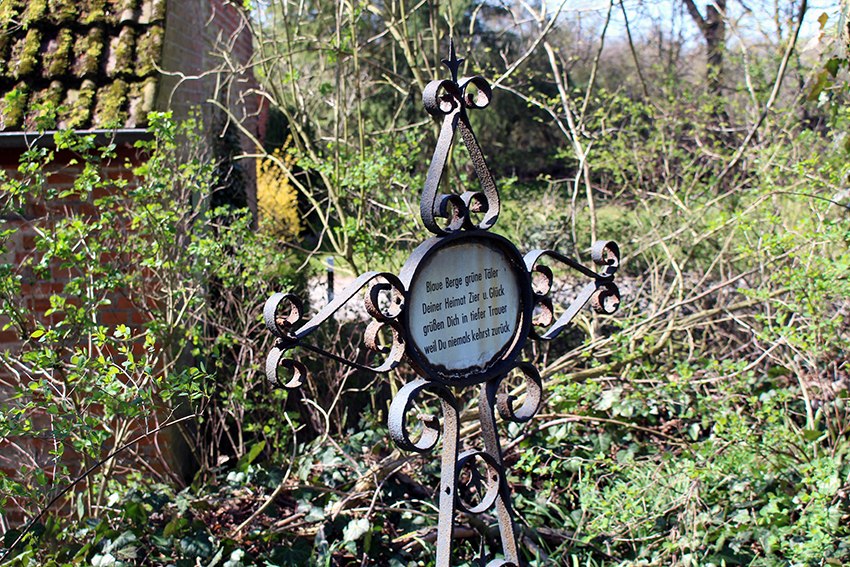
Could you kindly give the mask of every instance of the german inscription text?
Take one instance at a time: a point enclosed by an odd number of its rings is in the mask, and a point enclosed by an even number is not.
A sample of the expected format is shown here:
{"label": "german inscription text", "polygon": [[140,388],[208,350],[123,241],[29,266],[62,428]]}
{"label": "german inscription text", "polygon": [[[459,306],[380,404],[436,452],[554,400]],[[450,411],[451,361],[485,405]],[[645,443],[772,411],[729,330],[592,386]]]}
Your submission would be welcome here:
{"label": "german inscription text", "polygon": [[475,242],[469,242],[443,248],[429,258],[410,287],[410,333],[420,353],[433,365],[441,366],[449,370],[464,370],[485,365],[510,343],[516,331],[520,314],[519,286],[508,259],[497,249]]}

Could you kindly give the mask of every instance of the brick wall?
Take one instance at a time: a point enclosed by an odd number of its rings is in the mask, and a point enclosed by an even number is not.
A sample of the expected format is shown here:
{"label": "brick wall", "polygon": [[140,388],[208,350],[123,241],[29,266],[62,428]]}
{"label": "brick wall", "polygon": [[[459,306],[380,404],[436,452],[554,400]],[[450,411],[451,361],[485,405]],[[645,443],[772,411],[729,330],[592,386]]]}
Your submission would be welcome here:
{"label": "brick wall", "polygon": [[[245,14],[234,4],[225,0],[171,0],[167,4],[162,60],[163,75],[160,80],[156,108],[161,109],[172,108],[177,119],[186,118],[190,111],[200,107],[207,140],[214,141],[230,118],[240,123],[237,152],[249,154],[256,152],[255,141],[264,138],[265,110],[251,70],[252,38],[244,23]],[[35,235],[40,220],[48,213],[56,215],[97,215],[92,200],[80,201],[60,199],[43,206],[33,206],[21,217],[0,218],[0,228],[13,226],[19,229],[1,255],[0,261],[19,266],[25,259],[39,253],[35,248]],[[160,474],[166,470],[178,471],[185,466],[187,449],[178,431],[165,430],[134,449],[138,454],[135,460],[147,466],[149,474]],[[61,291],[71,274],[56,265],[48,278],[37,278],[33,273],[23,273],[20,301],[32,310],[35,318],[48,324],[56,323],[58,315],[45,316],[45,312],[50,306],[50,296]],[[50,470],[56,458],[49,453],[52,447],[49,439],[35,437],[22,444],[14,439],[0,439],[0,470],[11,474],[24,462]],[[111,305],[101,309],[97,316],[100,324],[113,328],[120,324],[138,326],[145,322],[145,315],[123,294],[117,293],[111,298]],[[80,172],[80,166],[72,164],[68,155],[58,155],[48,182],[57,187],[69,187]],[[129,145],[119,149],[118,158],[101,166],[109,177],[126,176],[125,160],[134,161],[139,157]],[[248,203],[256,213],[255,170],[252,160],[241,160],[240,165],[249,182]],[[0,167],[13,176],[23,149],[11,150],[4,147],[0,152]],[[15,330],[0,330],[0,350],[20,349],[23,338]],[[0,403],[6,403],[14,391],[14,377],[0,370]],[[18,524],[23,518],[18,508],[11,504],[0,517],[0,527]],[[228,112],[218,109],[210,100],[218,101]],[[8,322],[0,317],[0,328]],[[67,453],[63,457],[66,461],[73,456]]]}
{"label": "brick wall", "polygon": [[[47,274],[37,274],[27,266],[28,260],[40,260],[41,254],[36,245],[38,232],[48,231],[58,220],[70,218],[93,219],[99,214],[93,202],[106,195],[107,188],[95,191],[85,199],[69,197],[38,203],[30,203],[21,214],[0,217],[0,230],[15,228],[15,232],[0,255],[0,263],[9,264],[20,278],[21,293],[12,299],[29,312],[22,331],[16,326],[0,331],[0,350],[20,352],[26,340],[39,324],[52,328],[63,318],[61,314],[45,314],[51,308],[51,296],[60,295],[72,304],[79,305],[79,299],[68,293],[64,286],[80,272],[54,263]],[[50,452],[55,449],[50,416],[42,411],[30,410],[23,415],[32,422],[32,433],[23,437],[0,438],[0,472],[20,480],[20,466],[42,469],[50,480],[59,464],[69,465],[72,475],[79,474],[86,466],[67,444],[60,459]],[[152,435],[122,455],[119,463],[134,462],[133,468],[170,480],[191,466],[186,445],[178,431],[172,428]],[[149,320],[146,312],[121,290],[108,294],[110,304],[99,309],[96,315],[98,324],[104,326],[110,335],[119,324],[138,330]],[[116,158],[101,164],[101,176],[111,180],[125,179],[129,185],[117,191],[131,191],[138,183],[126,165],[139,163],[141,157],[133,147],[120,145]],[[73,155],[59,152],[55,160],[43,170],[49,172],[47,183],[56,190],[69,189],[81,172],[82,166],[72,162]],[[0,406],[15,407],[16,390],[40,378],[22,368],[16,368],[14,373],[0,363]],[[0,529],[20,525],[33,510],[33,502],[13,500],[0,513]],[[125,439],[131,438],[155,427],[166,415],[150,412],[135,420]],[[8,150],[0,153],[0,165],[9,179],[16,176],[22,150]],[[106,348],[99,351],[119,365],[122,359],[117,353]],[[143,345],[140,339],[131,345],[133,354],[138,358],[143,352]],[[0,329],[10,322],[8,318],[0,314]],[[106,252],[101,258],[105,262],[114,259]],[[26,395],[37,397],[38,391]]]}

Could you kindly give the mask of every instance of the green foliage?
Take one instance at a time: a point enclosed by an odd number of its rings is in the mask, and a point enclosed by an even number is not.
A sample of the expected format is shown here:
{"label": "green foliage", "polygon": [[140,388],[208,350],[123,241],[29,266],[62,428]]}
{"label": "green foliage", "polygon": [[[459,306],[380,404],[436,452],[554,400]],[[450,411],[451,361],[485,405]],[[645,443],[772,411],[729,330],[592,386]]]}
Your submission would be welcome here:
{"label": "green foliage", "polygon": [[[617,389],[602,389],[595,382],[558,387],[552,394],[551,409],[576,417],[556,427],[548,428],[525,441],[516,476],[534,479],[517,497],[519,510],[532,525],[564,525],[576,543],[569,555],[601,564],[733,564],[775,565],[810,564],[826,558],[840,565],[848,561],[847,495],[841,488],[850,474],[846,438],[836,450],[822,421],[814,432],[792,417],[800,409],[798,388],[777,386],[769,377],[758,378],[750,372],[705,396],[705,387],[737,369],[710,363],[680,367],[667,384],[625,379]],[[830,403],[832,411],[847,411],[843,399]]]}
{"label": "green foliage", "polygon": [[[711,117],[686,96],[663,108],[600,92],[598,119],[606,121],[594,172],[599,183],[618,192],[598,209],[598,233],[633,251],[624,267],[630,298],[616,322],[578,322],[591,336],[547,353],[551,373],[547,410],[528,431],[512,430],[519,440],[514,476],[518,512],[537,533],[550,560],[564,565],[841,565],[850,561],[850,451],[847,362],[850,243],[848,237],[846,150],[836,139],[847,121],[843,110],[833,110],[824,131],[813,131],[791,121],[779,124],[772,139],[749,152],[747,160],[724,179],[717,179],[735,150],[718,138],[709,152],[700,151]],[[552,199],[550,188],[523,209],[532,212]],[[547,526],[565,526],[557,534],[547,532]],[[587,224],[578,218],[579,234],[586,233]]]}
{"label": "green foliage", "polygon": [[[8,225],[1,236],[7,244],[24,232],[34,234],[34,251],[19,262],[0,265],[4,330],[15,332],[21,342],[20,348],[2,351],[3,385],[15,393],[0,406],[0,434],[28,455],[13,474],[3,475],[0,495],[8,508],[15,502],[31,515],[47,503],[54,491],[79,481],[66,504],[78,510],[80,520],[109,524],[112,495],[123,490],[116,482],[126,464],[137,470],[145,462],[157,474],[179,479],[181,472],[170,459],[158,460],[136,453],[136,442],[164,434],[173,448],[183,436],[191,441],[192,461],[182,464],[205,470],[225,452],[252,462],[266,446],[264,429],[246,427],[255,440],[241,436],[228,447],[207,442],[249,415],[266,412],[270,403],[251,392],[261,379],[261,368],[244,350],[260,323],[258,310],[272,287],[295,285],[273,239],[253,230],[250,212],[225,209],[210,210],[207,205],[216,185],[215,166],[201,156],[189,157],[177,146],[193,147],[194,124],[174,125],[167,114],[150,115],[152,139],[138,144],[150,157],[129,176],[130,164],[124,165],[125,176],[106,176],[105,163],[120,166],[115,145],[96,146],[94,137],[61,130],[54,136],[55,150],[41,145],[24,152],[18,174],[3,183],[5,217],[26,219]],[[133,540],[94,530],[72,538],[85,546],[81,554],[95,562],[128,553]],[[58,152],[71,152],[70,166],[79,170],[69,187],[50,183]],[[31,301],[32,290],[50,289],[45,307]],[[89,537],[98,537],[102,559],[95,558]],[[47,455],[39,450],[41,439],[49,439]],[[219,332],[224,328],[245,329],[244,334]],[[268,433],[278,444],[283,430]],[[94,463],[101,463],[94,470],[79,474]],[[17,552],[21,561],[28,554],[21,547]],[[117,450],[118,458],[100,461]],[[194,414],[193,427],[184,427]],[[239,378],[223,380],[234,372]]]}
{"label": "green foliage", "polygon": [[[398,269],[411,245],[418,223],[413,211],[417,210],[411,190],[422,182],[421,174],[414,168],[421,157],[419,136],[407,132],[393,135],[375,136],[368,151],[356,151],[342,144],[330,144],[311,153],[303,153],[292,147],[287,151],[293,167],[299,168],[313,179],[321,180],[327,190],[320,188],[307,189],[302,182],[297,184],[302,194],[310,204],[310,211],[302,221],[312,235],[329,229],[328,237],[331,242],[328,251],[337,255],[355,272],[362,272],[365,266],[375,269]],[[326,211],[325,200],[333,204]]]}

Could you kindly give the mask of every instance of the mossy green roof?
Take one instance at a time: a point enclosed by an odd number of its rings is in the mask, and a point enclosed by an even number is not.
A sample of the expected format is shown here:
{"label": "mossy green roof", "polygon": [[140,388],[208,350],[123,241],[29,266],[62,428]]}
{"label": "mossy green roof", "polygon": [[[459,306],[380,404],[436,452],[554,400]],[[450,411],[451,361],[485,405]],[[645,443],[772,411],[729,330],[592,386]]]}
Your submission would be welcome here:
{"label": "mossy green roof", "polygon": [[164,33],[165,0],[0,0],[0,131],[29,131],[41,128],[132,128],[145,126],[146,115],[153,107],[157,86],[157,68],[160,63]]}

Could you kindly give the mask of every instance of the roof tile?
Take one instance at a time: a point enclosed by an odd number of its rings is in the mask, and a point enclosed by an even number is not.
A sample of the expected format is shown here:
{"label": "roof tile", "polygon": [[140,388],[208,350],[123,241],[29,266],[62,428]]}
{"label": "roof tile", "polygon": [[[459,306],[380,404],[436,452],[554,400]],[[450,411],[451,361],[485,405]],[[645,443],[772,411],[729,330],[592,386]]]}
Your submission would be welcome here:
{"label": "roof tile", "polygon": [[90,28],[87,34],[78,36],[74,44],[75,60],[73,71],[76,76],[81,78],[93,75],[98,71],[100,58],[103,51],[104,31],[99,28]]}
{"label": "roof tile", "polygon": [[30,28],[24,37],[20,38],[14,46],[12,52],[13,64],[10,69],[14,78],[19,79],[29,74],[35,70],[38,64],[38,57],[41,41],[40,32],[34,28]]}
{"label": "roof tile", "polygon": [[141,4],[139,10],[138,24],[148,24],[163,21],[165,16],[165,4],[164,0],[140,0]]}
{"label": "roof tile", "polygon": [[83,24],[90,25],[105,22],[106,18],[106,10],[107,4],[106,0],[86,0],[81,2],[83,4],[82,13],[80,20]]}
{"label": "roof tile", "polygon": [[26,116],[24,117],[23,126],[27,129],[37,129],[41,127],[45,129],[55,128],[56,124],[56,111],[62,99],[63,87],[59,81],[54,81],[47,87],[39,90],[33,93],[28,103]]}
{"label": "roof tile", "polygon": [[4,77],[8,66],[7,62],[9,58],[9,50],[12,43],[12,37],[10,34],[0,33],[0,78]]}
{"label": "roof tile", "polygon": [[17,84],[9,91],[8,91],[0,102],[0,125],[3,129],[10,130],[18,128],[21,124],[28,101],[29,97],[29,90],[26,84],[21,82]]}
{"label": "roof tile", "polygon": [[44,17],[48,7],[47,0],[29,0],[22,16],[21,20],[24,26],[29,26],[38,23]]}
{"label": "roof tile", "polygon": [[115,2],[113,10],[115,15],[115,23],[122,24],[135,21],[136,19],[135,13],[137,0],[114,0]]}
{"label": "roof tile", "polygon": [[64,28],[58,31],[55,37],[46,42],[42,56],[43,65],[42,74],[43,78],[50,78],[59,77],[68,73],[71,60],[73,53],[72,49],[74,41],[73,34],[70,29]]}
{"label": "roof tile", "polygon": [[125,74],[130,73],[134,65],[133,58],[133,54],[135,43],[135,33],[131,27],[125,26],[118,35],[111,37],[107,54],[105,58],[105,66],[104,71],[108,77],[115,77],[120,74]]}
{"label": "roof tile", "polygon": [[128,124],[143,125],[147,123],[147,114],[154,109],[157,82],[154,77],[149,77],[143,81],[136,82],[131,85],[128,98],[130,102],[128,112],[129,115]]}
{"label": "roof tile", "polygon": [[49,19],[56,24],[67,24],[79,21],[78,4],[77,0],[48,0],[49,15]]}
{"label": "roof tile", "polygon": [[147,112],[153,109],[158,83],[157,68],[160,62],[164,32],[165,0],[0,0],[0,130],[24,129],[44,125],[55,107],[60,127],[79,128],[103,127],[107,124],[135,127],[145,124]]}
{"label": "roof tile", "polygon": [[95,96],[96,86],[92,80],[87,79],[82,82],[80,89],[68,89],[65,100],[60,110],[60,116],[59,127],[64,128],[82,128],[89,124],[91,117],[91,107]]}
{"label": "roof tile", "polygon": [[136,54],[137,52],[135,71],[138,76],[143,77],[151,74],[155,71],[161,51],[164,32],[162,27],[157,26],[150,28],[142,35],[138,38],[136,46]]}
{"label": "roof tile", "polygon": [[127,100],[127,93],[128,87],[125,81],[118,79],[109,84],[100,87],[97,92],[94,119],[97,123],[107,127],[124,126],[126,122],[127,116],[125,108]]}

